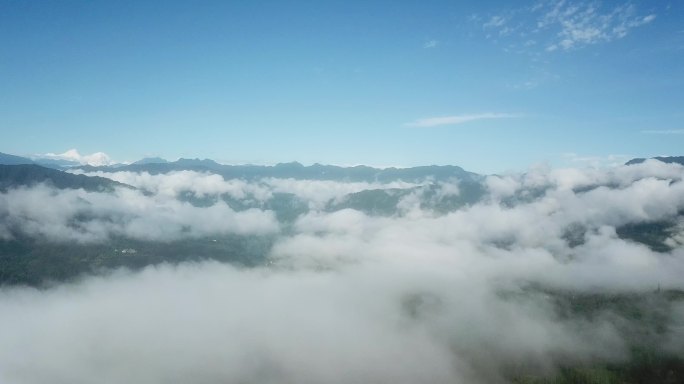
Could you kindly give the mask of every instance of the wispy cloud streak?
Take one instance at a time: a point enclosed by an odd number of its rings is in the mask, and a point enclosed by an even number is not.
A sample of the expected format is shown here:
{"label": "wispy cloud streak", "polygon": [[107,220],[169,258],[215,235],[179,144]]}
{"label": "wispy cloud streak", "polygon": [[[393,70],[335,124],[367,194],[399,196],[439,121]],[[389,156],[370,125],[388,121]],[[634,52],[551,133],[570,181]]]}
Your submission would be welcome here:
{"label": "wispy cloud streak", "polygon": [[498,119],[522,117],[518,114],[502,113],[482,113],[480,114],[470,114],[447,116],[425,118],[416,120],[405,124],[406,126],[423,128],[452,125],[457,125],[479,120]]}
{"label": "wispy cloud streak", "polygon": [[512,43],[511,48],[520,45],[523,49],[531,39],[540,40],[542,46],[547,52],[560,51],[568,51],[596,44],[609,42],[626,37],[631,30],[653,22],[658,16],[654,13],[639,13],[636,6],[628,2],[620,3],[610,3],[575,1],[542,1],[531,7],[520,8],[493,15],[484,21],[478,18],[483,30],[487,32],[487,37],[497,39],[505,36],[522,39],[520,44]]}
{"label": "wispy cloud streak", "polygon": [[431,41],[427,41],[423,46],[423,48],[429,49],[430,48],[435,48],[438,46],[439,42],[436,40],[429,40]]}

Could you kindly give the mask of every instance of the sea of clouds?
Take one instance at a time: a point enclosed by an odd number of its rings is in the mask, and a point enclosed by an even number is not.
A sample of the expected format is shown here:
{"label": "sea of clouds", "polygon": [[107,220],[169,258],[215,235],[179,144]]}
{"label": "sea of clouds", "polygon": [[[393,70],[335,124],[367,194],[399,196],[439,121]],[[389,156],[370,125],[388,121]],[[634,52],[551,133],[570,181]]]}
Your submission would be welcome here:
{"label": "sea of clouds", "polygon": [[[541,291],[529,295],[529,286],[565,292],[610,294],[684,288],[684,229],[679,218],[684,209],[684,166],[648,161],[641,164],[603,169],[556,169],[537,167],[522,173],[486,177],[487,194],[477,203],[444,214],[421,206],[421,183],[396,182],[388,184],[282,179],[226,180],[215,174],[185,171],[159,175],[124,172],[98,174],[135,187],[106,192],[56,189],[43,185],[13,189],[0,195],[0,237],[11,239],[16,232],[55,242],[105,242],[113,235],[157,242],[226,234],[277,236],[265,265],[253,269],[212,262],[153,265],[137,272],[121,270],[43,289],[5,286],[0,291],[0,382],[13,383],[324,383],[372,382],[377,383],[501,383],[517,369],[545,372],[560,364],[593,361],[623,361],[629,353],[625,332],[630,322],[616,313],[573,318],[559,316],[550,297]],[[208,205],[193,204],[180,198],[189,193],[197,197],[228,195],[231,199],[266,202],[276,193],[292,193],[310,208],[285,228],[273,211],[256,208],[236,210],[219,198]],[[398,205],[395,215],[375,216],[351,209],[325,210],[329,201],[342,201],[348,193],[387,188],[412,189]],[[667,252],[657,252],[643,244],[621,238],[615,231],[628,223],[671,222]],[[671,326],[662,339],[662,349],[684,355],[684,304],[669,307]],[[444,194],[459,194],[458,181],[439,184]],[[578,232],[581,241],[571,244],[567,233]]]}

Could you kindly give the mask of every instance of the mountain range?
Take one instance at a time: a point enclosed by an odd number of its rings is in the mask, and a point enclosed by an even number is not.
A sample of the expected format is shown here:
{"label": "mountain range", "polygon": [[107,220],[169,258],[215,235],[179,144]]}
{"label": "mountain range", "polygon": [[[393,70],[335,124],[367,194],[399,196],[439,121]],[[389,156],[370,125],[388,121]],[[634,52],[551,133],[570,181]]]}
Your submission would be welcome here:
{"label": "mountain range", "polygon": [[22,186],[32,186],[41,183],[45,183],[60,189],[83,189],[87,191],[112,191],[115,187],[120,186],[133,188],[124,184],[102,177],[79,175],[45,167],[35,164],[24,164],[6,165],[0,164],[0,191],[5,191],[10,188],[14,188]]}
{"label": "mountain range", "polygon": [[445,180],[452,179],[476,181],[482,177],[478,174],[466,171],[457,166],[423,166],[408,168],[386,168],[382,169],[365,166],[344,167],[331,165],[314,164],[310,166],[305,166],[297,162],[280,163],[273,166],[251,165],[223,165],[209,159],[181,159],[174,162],[153,162],[145,161],[117,167],[109,166],[79,166],[73,168],[88,172],[117,172],[121,171],[142,172],[147,172],[151,174],[161,174],[176,171],[195,171],[216,173],[227,179],[232,179],[236,178],[249,180],[269,177],[317,180],[384,182],[399,180],[413,182],[429,178],[435,180]]}
{"label": "mountain range", "polygon": [[[662,162],[669,163],[674,163],[684,165],[684,156],[667,156],[665,157],[653,157],[652,159],[658,160]],[[647,160],[644,158],[634,158],[625,163],[625,165],[630,165],[642,163]]]}
{"label": "mountain range", "polygon": [[[0,152],[0,165],[34,164],[49,168],[61,170],[81,170],[85,172],[115,172],[119,171],[142,172],[147,172],[151,174],[162,174],[175,171],[192,171],[209,172],[219,174],[228,179],[237,178],[250,180],[267,177],[319,180],[325,180],[383,182],[398,180],[414,182],[428,178],[435,180],[447,180],[452,179],[476,181],[481,179],[480,175],[466,171],[459,167],[450,165],[442,166],[433,165],[404,168],[375,168],[361,165],[350,167],[316,164],[305,166],[297,162],[280,163],[273,166],[251,165],[224,165],[210,159],[193,159],[183,158],[171,162],[159,157],[150,157],[141,159],[130,164],[117,164],[106,166],[82,165],[74,161],[45,158],[29,158]],[[651,158],[667,163],[673,163],[684,164],[684,156],[675,156],[663,157],[659,156]],[[635,158],[625,162],[625,166],[644,162],[647,158]]]}

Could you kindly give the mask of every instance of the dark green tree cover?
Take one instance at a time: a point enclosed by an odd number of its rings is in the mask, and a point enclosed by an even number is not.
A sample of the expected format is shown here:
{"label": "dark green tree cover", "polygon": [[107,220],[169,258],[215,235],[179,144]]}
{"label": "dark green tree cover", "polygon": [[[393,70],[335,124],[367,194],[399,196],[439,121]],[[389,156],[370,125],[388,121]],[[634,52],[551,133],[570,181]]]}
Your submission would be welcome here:
{"label": "dark green tree cover", "polygon": [[71,242],[50,242],[17,233],[12,240],[0,240],[0,285],[27,285],[41,287],[57,282],[69,281],[88,275],[106,273],[114,269],[123,268],[134,270],[162,263],[176,263],[192,261],[215,260],[240,266],[251,267],[263,264],[274,241],[273,236],[253,236],[227,235],[212,237],[186,239],[167,242],[147,241],[125,238],[115,238],[103,243],[80,244]]}
{"label": "dark green tree cover", "polygon": [[474,204],[481,200],[486,193],[486,189],[482,183],[473,181],[463,181],[458,183],[459,194],[440,195],[440,184],[432,183],[423,186],[405,189],[391,188],[366,190],[350,194],[337,201],[330,201],[325,210],[334,211],[345,209],[354,209],[372,216],[391,216],[399,213],[399,204],[402,199],[413,193],[420,195],[420,208],[437,212],[442,214],[455,211],[465,206]]}
{"label": "dark green tree cover", "polygon": [[538,285],[532,285],[515,294],[502,294],[511,300],[543,300],[551,304],[558,322],[569,321],[585,321],[588,325],[595,321],[610,322],[627,344],[628,354],[625,359],[614,361],[598,361],[594,358],[583,361],[567,361],[559,360],[559,367],[551,371],[540,371],[536,373],[530,367],[510,366],[505,374],[513,383],[526,384],[604,384],[632,383],[647,384],[671,384],[684,382],[684,358],[671,349],[670,339],[673,331],[682,324],[673,324],[673,306],[684,304],[684,290],[667,290],[656,287],[652,291],[619,293],[603,292],[583,292],[544,288]]}
{"label": "dark green tree cover", "polygon": [[677,219],[655,222],[643,222],[627,224],[616,228],[616,232],[620,238],[629,240],[646,245],[654,251],[659,252],[667,252],[673,249],[665,243],[666,240],[673,234],[674,230],[677,226]]}

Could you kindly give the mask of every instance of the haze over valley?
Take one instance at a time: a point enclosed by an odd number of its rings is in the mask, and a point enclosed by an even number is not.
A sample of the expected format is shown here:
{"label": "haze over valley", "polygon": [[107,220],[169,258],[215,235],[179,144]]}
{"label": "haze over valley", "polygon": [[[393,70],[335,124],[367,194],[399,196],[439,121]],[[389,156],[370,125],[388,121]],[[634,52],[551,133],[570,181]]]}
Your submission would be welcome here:
{"label": "haze over valley", "polygon": [[292,163],[271,166],[226,166],[209,161],[148,162],[120,167],[81,166],[60,170],[33,164],[0,166],[0,282],[0,327],[10,331],[0,334],[0,376],[4,382],[86,382],[96,376],[100,382],[347,382],[351,381],[438,382],[493,382],[606,378],[615,382],[635,377],[651,383],[681,378],[684,337],[684,220],[684,168],[675,157],[601,169],[534,167],[522,173],[479,175],[454,166],[399,169],[350,168]]}

